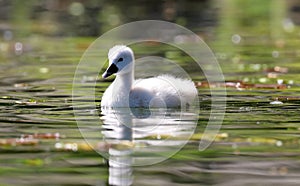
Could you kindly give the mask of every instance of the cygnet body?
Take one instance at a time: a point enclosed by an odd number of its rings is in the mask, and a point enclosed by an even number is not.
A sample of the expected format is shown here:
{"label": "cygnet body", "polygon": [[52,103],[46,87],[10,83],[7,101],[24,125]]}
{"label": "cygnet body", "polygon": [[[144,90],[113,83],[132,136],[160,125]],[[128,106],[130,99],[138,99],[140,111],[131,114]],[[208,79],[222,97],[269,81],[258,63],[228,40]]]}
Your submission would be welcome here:
{"label": "cygnet body", "polygon": [[197,91],[194,84],[191,80],[178,78],[170,75],[162,75],[145,79],[134,79],[134,65],[135,61],[133,52],[129,47],[122,45],[117,45],[110,49],[108,54],[109,66],[101,77],[106,78],[114,74],[116,75],[116,77],[112,84],[107,88],[102,97],[101,103],[101,107],[109,108],[120,107],[131,107],[152,108],[150,107],[159,108],[177,108],[192,105],[197,95]]}

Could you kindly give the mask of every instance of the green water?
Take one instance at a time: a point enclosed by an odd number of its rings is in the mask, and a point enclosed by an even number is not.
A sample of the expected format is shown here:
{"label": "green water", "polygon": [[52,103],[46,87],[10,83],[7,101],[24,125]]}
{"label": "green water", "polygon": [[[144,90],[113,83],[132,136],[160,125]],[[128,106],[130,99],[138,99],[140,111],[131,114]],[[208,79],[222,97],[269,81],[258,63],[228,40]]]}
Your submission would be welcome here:
{"label": "green water", "polygon": [[[81,39],[75,44],[69,44],[76,42],[71,39],[51,41],[44,39],[50,49],[39,51],[32,51],[27,54],[10,58],[10,62],[3,63],[1,69],[1,152],[0,158],[1,168],[0,174],[1,183],[9,185],[69,185],[104,185],[108,183],[109,173],[109,166],[107,160],[90,148],[82,138],[73,115],[71,91],[74,71],[83,49],[79,46],[87,46],[93,39]],[[294,80],[294,84],[285,89],[252,89],[238,90],[234,88],[227,88],[227,108],[222,128],[214,143],[204,151],[198,151],[199,141],[209,117],[210,107],[209,89],[199,86],[200,112],[198,118],[198,125],[190,140],[180,151],[163,162],[149,166],[131,167],[133,185],[151,185],[155,184],[168,185],[175,183],[187,185],[209,185],[213,184],[246,185],[267,185],[272,183],[293,185],[299,182],[299,97],[298,77],[297,57],[288,53],[291,49],[283,49],[287,57],[281,55],[280,60],[289,60],[284,66],[292,70],[279,76],[285,81]],[[252,69],[251,64],[241,62],[248,72],[239,71],[238,64],[231,62],[232,68],[223,67],[226,79],[239,80],[247,78],[251,81],[259,83],[259,79],[266,76],[262,69]],[[266,68],[283,64],[277,64],[273,62],[271,54],[258,45],[252,45],[251,55],[244,55],[240,57],[249,60],[256,57],[255,52],[266,56],[259,59],[252,59],[253,63],[260,64]],[[45,136],[36,137],[27,144],[16,144],[8,140],[20,139],[23,135],[52,133],[50,139]],[[97,89],[99,95],[98,102],[109,83],[98,80]],[[63,50],[57,53],[54,49],[57,42],[68,44],[68,51]],[[269,104],[281,95],[296,99],[287,100],[282,98],[283,104],[275,105]],[[81,116],[88,128],[90,122],[88,114]],[[83,98],[77,100],[85,104],[91,100]],[[266,83],[274,83],[275,80],[268,78]],[[237,48],[247,51],[249,46]],[[152,136],[147,136],[144,140],[151,140]],[[59,132],[59,138],[52,137]]]}
{"label": "green water", "polygon": [[[279,20],[282,13],[275,14],[271,11],[281,6],[280,1],[273,1],[273,8],[268,10],[268,15],[279,15],[265,21],[264,15],[259,15],[259,10],[252,12],[247,9],[238,20],[231,11],[221,12],[220,24],[212,29],[213,36],[201,34],[218,59],[226,80],[232,83],[239,81],[250,85],[245,88],[227,87],[227,105],[222,127],[213,143],[204,151],[198,151],[199,143],[210,115],[210,89],[204,86],[198,86],[200,108],[195,129],[182,149],[162,162],[144,166],[129,166],[114,168],[107,158],[100,155],[93,148],[104,151],[107,155],[108,150],[113,148],[126,153],[128,149],[137,148],[142,149],[150,143],[168,138],[170,134],[167,128],[162,128],[158,133],[134,136],[134,143],[127,139],[116,140],[112,137],[107,137],[103,132],[112,130],[99,119],[104,116],[99,108],[92,109],[85,105],[91,102],[89,95],[73,98],[76,102],[82,105],[79,119],[85,123],[91,146],[83,139],[74,116],[72,101],[72,90],[74,73],[84,51],[96,38],[76,37],[48,37],[33,34],[29,37],[16,38],[9,41],[1,40],[0,97],[0,185],[107,185],[116,179],[124,185],[202,185],[300,185],[300,149],[299,126],[300,61],[299,26],[294,25],[293,30],[283,29]],[[177,59],[180,64],[188,69],[196,83],[205,81],[203,74],[193,71],[193,67],[188,66],[189,58],[163,45],[148,46],[144,48],[136,44],[135,50],[140,56],[155,55]],[[158,155],[151,150],[126,154],[124,161],[131,161],[135,158],[155,159]],[[96,85],[96,103],[100,104],[101,96],[112,80],[104,81],[99,78]],[[84,84],[82,91],[89,89],[98,77],[85,74],[82,80]],[[164,145],[158,150],[162,156],[168,156],[168,150],[173,150],[171,145]],[[169,113],[169,128],[178,120],[176,112]],[[173,135],[175,141],[181,141],[177,134],[188,129],[182,128]],[[100,131],[93,130],[95,118],[99,122]],[[15,50],[16,41],[22,43],[22,50]],[[280,90],[276,84],[283,80],[284,87]],[[257,22],[246,19],[257,14]],[[278,99],[283,104],[270,104]],[[226,1],[228,6],[235,1]],[[263,27],[267,23],[274,26]],[[192,121],[190,117],[182,121]],[[221,87],[212,87],[216,90]]]}

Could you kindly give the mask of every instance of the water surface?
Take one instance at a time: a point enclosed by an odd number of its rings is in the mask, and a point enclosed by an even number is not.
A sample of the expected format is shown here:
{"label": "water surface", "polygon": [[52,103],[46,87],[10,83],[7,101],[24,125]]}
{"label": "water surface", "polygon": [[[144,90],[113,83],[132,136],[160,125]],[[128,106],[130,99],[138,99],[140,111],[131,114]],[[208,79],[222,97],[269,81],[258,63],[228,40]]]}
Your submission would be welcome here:
{"label": "water surface", "polygon": [[[71,102],[72,74],[75,70],[76,62],[71,63],[73,57],[79,57],[77,45],[71,51],[56,54],[52,53],[46,54],[40,52],[15,58],[15,62],[18,66],[11,66],[9,62],[2,65],[1,82],[1,153],[0,157],[1,169],[1,182],[10,185],[39,185],[43,184],[58,185],[66,184],[79,185],[104,185],[114,181],[136,185],[169,185],[173,184],[196,185],[295,185],[299,182],[299,108],[297,64],[292,69],[293,63],[287,63],[290,73],[280,75],[285,81],[294,80],[294,84],[284,89],[250,88],[240,89],[227,87],[227,106],[226,113],[222,128],[214,142],[206,151],[198,151],[198,146],[209,117],[210,109],[210,96],[209,89],[202,86],[198,87],[200,104],[200,111],[197,117],[198,121],[195,130],[187,144],[181,143],[168,143],[157,149],[164,150],[158,155],[166,155],[173,145],[185,145],[182,149],[166,160],[156,164],[137,167],[132,159],[139,157],[156,158],[157,153],[153,153],[152,149],[132,155],[133,147],[141,149],[170,136],[176,137],[176,141],[180,140],[175,134],[190,135],[193,130],[194,124],[187,124],[195,119],[172,119],[177,114],[167,115],[171,120],[167,124],[155,129],[156,133],[146,134],[139,132],[133,132],[124,128],[107,123],[98,123],[96,127],[101,127],[101,131],[93,130],[94,123],[105,116],[98,107],[95,111],[85,105],[91,101],[88,95],[74,99],[82,104],[81,118],[85,123],[93,149],[86,142],[82,137],[76,123]],[[229,70],[223,69],[227,79],[235,80],[243,77],[259,83],[259,78],[265,76],[264,67],[255,70],[248,64],[242,64],[252,72],[238,72],[238,67]],[[115,160],[129,162],[124,169],[112,167],[111,158],[107,159],[99,155],[93,148],[100,149],[109,156],[119,156],[121,152],[108,149],[112,148],[123,149],[126,158]],[[101,95],[110,83],[98,79],[96,87],[98,96],[96,102],[100,103]],[[82,76],[86,88],[90,88],[89,81],[93,82],[95,77],[88,76]],[[154,121],[141,125],[134,125],[139,129],[156,126]],[[171,127],[182,120],[186,123],[178,128]],[[264,58],[254,62],[263,66]],[[284,104],[269,104],[276,99]],[[279,64],[267,63],[265,69]],[[272,79],[268,80],[268,84],[274,84]],[[109,145],[118,142],[118,147]],[[133,120],[126,115],[125,120]],[[196,81],[203,81],[200,76]],[[105,143],[98,140],[110,141]],[[88,44],[90,40],[82,43]],[[112,173],[118,171],[117,175]],[[231,64],[237,66],[241,64]]]}

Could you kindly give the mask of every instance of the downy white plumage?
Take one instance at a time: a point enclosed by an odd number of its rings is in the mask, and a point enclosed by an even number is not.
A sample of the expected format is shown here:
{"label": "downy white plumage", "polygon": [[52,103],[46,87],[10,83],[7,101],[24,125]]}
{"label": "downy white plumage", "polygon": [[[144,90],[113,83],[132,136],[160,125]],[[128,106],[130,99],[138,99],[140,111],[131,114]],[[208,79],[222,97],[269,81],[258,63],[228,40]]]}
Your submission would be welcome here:
{"label": "downy white plumage", "polygon": [[178,78],[168,75],[162,75],[145,79],[134,79],[134,65],[135,61],[133,51],[128,47],[124,45],[117,45],[110,49],[108,54],[109,62],[109,66],[101,77],[106,78],[115,73],[116,77],[112,84],[107,88],[103,95],[101,102],[101,107],[107,107],[111,108],[118,107],[141,107],[148,108],[152,107],[159,108],[172,108],[185,107],[193,104],[193,102],[197,95],[197,90],[194,84],[191,80]]}

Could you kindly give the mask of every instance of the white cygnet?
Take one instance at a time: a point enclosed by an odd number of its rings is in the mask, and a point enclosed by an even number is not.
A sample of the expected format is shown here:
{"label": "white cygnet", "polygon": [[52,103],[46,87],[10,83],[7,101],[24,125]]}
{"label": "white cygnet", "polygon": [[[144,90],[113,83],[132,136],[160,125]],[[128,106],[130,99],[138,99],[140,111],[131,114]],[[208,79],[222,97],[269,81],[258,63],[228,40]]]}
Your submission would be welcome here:
{"label": "white cygnet", "polygon": [[112,84],[107,88],[103,95],[101,102],[101,108],[106,107],[110,108],[119,107],[135,107],[148,108],[152,107],[157,108],[175,108],[186,107],[192,105],[197,95],[197,90],[194,84],[191,80],[178,78],[170,75],[162,75],[150,78],[134,80],[134,69],[135,61],[133,52],[129,47],[122,45],[117,45],[110,49],[108,54],[109,66],[101,77],[106,78],[114,74],[116,75],[116,77]]}

